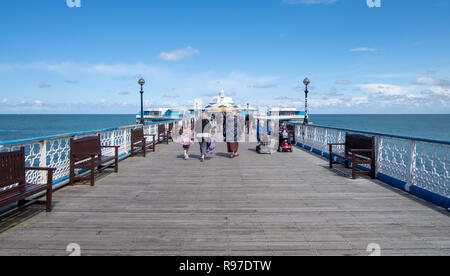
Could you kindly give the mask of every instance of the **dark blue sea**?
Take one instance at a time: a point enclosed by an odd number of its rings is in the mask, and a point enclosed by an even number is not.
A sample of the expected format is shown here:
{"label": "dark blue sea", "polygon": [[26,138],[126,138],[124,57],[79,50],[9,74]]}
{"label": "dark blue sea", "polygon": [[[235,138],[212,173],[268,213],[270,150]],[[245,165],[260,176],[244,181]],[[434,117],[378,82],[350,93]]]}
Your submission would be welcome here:
{"label": "dark blue sea", "polygon": [[[450,141],[450,114],[444,115],[311,115],[310,120],[315,124],[325,126],[358,130],[413,137],[439,140]],[[82,131],[95,130],[113,127],[130,125],[135,123],[135,115],[0,115],[0,141],[7,141],[39,137]]]}
{"label": "dark blue sea", "polygon": [[24,139],[48,136],[52,135],[83,131],[95,130],[135,124],[135,115],[0,115],[0,141],[6,141]]}
{"label": "dark blue sea", "polygon": [[378,115],[310,115],[310,121],[317,125],[356,130],[411,137],[446,141],[450,141],[450,114],[428,115]]}

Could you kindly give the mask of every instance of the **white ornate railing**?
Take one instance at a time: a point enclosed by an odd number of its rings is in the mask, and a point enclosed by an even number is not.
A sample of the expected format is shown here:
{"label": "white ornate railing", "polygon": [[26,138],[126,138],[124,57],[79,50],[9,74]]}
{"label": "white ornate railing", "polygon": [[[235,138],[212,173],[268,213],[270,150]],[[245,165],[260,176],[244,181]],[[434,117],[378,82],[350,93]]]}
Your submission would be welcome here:
{"label": "white ornate railing", "polygon": [[[131,130],[137,128],[142,127],[140,124],[100,130],[66,134],[54,136],[16,141],[4,142],[0,143],[0,152],[6,152],[20,149],[21,147],[25,147],[26,157],[26,166],[32,166],[57,168],[54,177],[54,187],[59,187],[65,185],[68,181],[70,160],[69,161],[70,141],[71,138],[80,138],[85,136],[100,135],[102,145],[111,145],[120,146],[119,151],[119,157],[121,160],[129,156],[131,144]],[[163,124],[168,128],[168,123],[174,123],[174,129],[176,129],[181,120],[172,120],[161,122],[151,123],[144,125],[144,132],[147,134],[157,134],[158,129],[158,125]],[[46,172],[29,171],[27,174],[27,181],[34,183],[46,183]],[[107,154],[114,155],[114,149],[105,149],[103,153]]]}
{"label": "white ornate railing", "polygon": [[[346,133],[357,133],[366,135],[375,136],[377,145],[376,150],[376,165],[377,178],[383,181],[430,201],[447,208],[450,208],[450,142],[398,136],[376,133],[343,129],[311,125],[295,124],[296,134],[296,143],[300,146],[328,158],[329,156],[329,150],[328,143],[344,143]],[[338,147],[335,149],[343,151],[343,147]]]}

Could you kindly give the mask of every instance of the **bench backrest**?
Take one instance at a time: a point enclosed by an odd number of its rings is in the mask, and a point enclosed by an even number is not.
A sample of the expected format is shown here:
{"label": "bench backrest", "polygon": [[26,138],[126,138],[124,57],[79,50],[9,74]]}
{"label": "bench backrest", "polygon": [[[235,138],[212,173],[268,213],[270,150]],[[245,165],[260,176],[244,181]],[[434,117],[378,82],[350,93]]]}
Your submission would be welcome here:
{"label": "bench backrest", "polygon": [[20,150],[11,152],[0,153],[0,188],[4,188],[14,184],[21,184],[25,183],[25,151],[23,147]]}
{"label": "bench backrest", "polygon": [[165,126],[164,124],[160,124],[159,126],[158,124],[158,136],[162,134],[165,134]]}
{"label": "bench backrest", "polygon": [[[374,151],[375,145],[375,136],[371,137],[363,135],[357,134],[352,134],[346,133],[345,150],[346,153],[350,153],[350,150],[355,149],[368,149]],[[373,154],[373,152],[360,152],[362,153],[357,153],[357,154],[368,158],[372,158]]]}
{"label": "bench backrest", "polygon": [[131,143],[133,144],[138,142],[142,142],[144,139],[144,129],[142,128],[131,129]]}
{"label": "bench backrest", "polygon": [[296,129],[295,131],[295,125],[292,125],[288,124],[287,127],[291,141],[291,142],[295,144],[295,135],[296,137],[295,133]]}
{"label": "bench backrest", "polygon": [[101,151],[101,146],[100,135],[97,136],[91,136],[78,139],[71,139],[70,150],[71,156],[74,156],[75,161],[78,161],[86,159],[91,157],[92,153],[98,156],[101,156],[102,152]]}

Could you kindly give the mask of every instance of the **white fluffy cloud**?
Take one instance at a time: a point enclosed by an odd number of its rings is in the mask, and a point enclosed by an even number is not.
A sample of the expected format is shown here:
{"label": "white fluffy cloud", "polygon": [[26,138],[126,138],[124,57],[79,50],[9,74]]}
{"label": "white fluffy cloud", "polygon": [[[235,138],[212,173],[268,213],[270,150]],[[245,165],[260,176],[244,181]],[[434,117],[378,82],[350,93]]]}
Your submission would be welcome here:
{"label": "white fluffy cloud", "polygon": [[[448,97],[450,101],[450,88],[438,87],[432,87],[422,93],[426,94],[430,94],[435,95]],[[450,105],[450,102],[449,103]]]}
{"label": "white fluffy cloud", "polygon": [[187,58],[193,57],[194,55],[198,55],[200,52],[190,46],[189,47],[182,49],[175,50],[171,52],[163,52],[158,55],[159,60],[170,61],[180,61]]}
{"label": "white fluffy cloud", "polygon": [[419,77],[415,82],[416,84],[423,85],[432,85],[436,84],[436,80],[432,79],[434,78],[428,77]]}
{"label": "white fluffy cloud", "polygon": [[398,95],[405,95],[410,89],[410,87],[400,86],[388,84],[375,83],[371,84],[361,84],[356,86],[372,94],[376,94],[389,96]]}
{"label": "white fluffy cloud", "polygon": [[[136,78],[143,76],[150,81],[151,97],[156,98],[151,102],[147,102],[146,106],[154,107],[159,106],[192,107],[193,103],[188,100],[198,97],[207,102],[223,88],[228,96],[232,96],[237,103],[243,105],[249,100],[253,106],[271,106],[303,108],[304,103],[303,94],[296,93],[303,92],[304,87],[299,87],[295,93],[292,89],[293,84],[285,81],[283,77],[266,75],[257,75],[241,72],[219,73],[210,71],[180,75],[175,71],[143,63],[133,64],[80,64],[64,62],[57,64],[36,63],[17,65],[0,65],[1,70],[32,70],[59,73],[66,79],[80,78],[92,75],[96,78],[100,76],[113,77],[114,81],[118,81],[119,86],[124,83],[124,87],[113,88],[115,98],[104,92],[99,94],[96,102],[75,104],[69,103],[54,103],[51,98],[43,98],[37,101],[33,99],[21,103],[19,98],[15,98],[13,94],[4,95],[4,100],[0,99],[0,104],[2,112],[15,111],[19,112],[35,108],[50,113],[54,111],[83,112],[89,113],[93,110],[100,110],[106,113],[115,111],[120,112],[133,113],[139,109],[139,102],[128,92],[127,88],[134,89],[137,84],[134,80],[128,83],[120,77]],[[418,78],[417,74],[408,78],[409,85],[398,85],[388,82],[387,77],[383,74],[383,81],[359,84],[342,79],[335,82],[338,86],[333,89],[325,88],[319,83],[317,88],[310,96],[310,104],[313,112],[344,112],[353,113],[376,112],[383,110],[387,112],[450,112],[450,82],[445,78],[441,78],[431,74]],[[40,83],[42,88],[49,87],[47,83]],[[58,86],[58,81],[53,80],[51,85]],[[63,75],[67,73],[72,74],[70,78]],[[104,98],[103,103],[99,98]],[[407,74],[401,77],[407,78]]]}
{"label": "white fluffy cloud", "polygon": [[[450,87],[443,85],[446,82],[442,80],[439,81],[426,79],[421,79],[421,85],[398,85],[382,83],[370,83],[354,85],[354,88],[351,93],[343,92],[335,93],[335,95],[325,94],[319,91],[309,100],[312,113],[335,113],[339,112],[346,113],[378,113],[382,112],[391,113],[415,113],[419,112],[430,113],[436,113],[449,112],[450,104]],[[288,103],[294,99],[288,98],[277,98]],[[320,94],[323,98],[318,98]],[[423,85],[429,85],[425,88]]]}
{"label": "white fluffy cloud", "polygon": [[414,83],[418,85],[428,85],[445,86],[450,86],[450,81],[446,79],[436,79],[428,76],[425,76],[417,78]]}

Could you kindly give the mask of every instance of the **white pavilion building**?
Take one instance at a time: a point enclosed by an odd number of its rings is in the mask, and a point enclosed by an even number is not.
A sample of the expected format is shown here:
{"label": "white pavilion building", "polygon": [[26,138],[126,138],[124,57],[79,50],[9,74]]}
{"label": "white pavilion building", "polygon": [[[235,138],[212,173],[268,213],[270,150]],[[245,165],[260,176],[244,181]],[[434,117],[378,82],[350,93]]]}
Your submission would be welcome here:
{"label": "white pavilion building", "polygon": [[232,98],[230,97],[226,97],[225,94],[224,90],[222,89],[218,96],[214,97],[210,103],[204,108],[206,111],[211,113],[225,111],[234,110],[241,111],[242,109],[239,105],[235,104]]}

